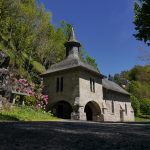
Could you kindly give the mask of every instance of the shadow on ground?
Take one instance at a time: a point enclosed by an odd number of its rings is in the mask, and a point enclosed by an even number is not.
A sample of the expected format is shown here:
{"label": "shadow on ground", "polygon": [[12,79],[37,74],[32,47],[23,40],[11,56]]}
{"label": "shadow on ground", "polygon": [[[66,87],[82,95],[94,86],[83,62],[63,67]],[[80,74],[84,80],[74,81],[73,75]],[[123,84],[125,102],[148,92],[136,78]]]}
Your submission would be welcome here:
{"label": "shadow on ground", "polygon": [[16,118],[16,117],[8,115],[5,115],[0,113],[0,122],[1,120],[6,121],[18,121],[20,120]]}
{"label": "shadow on ground", "polygon": [[96,123],[74,122],[0,122],[0,150],[40,150],[98,150],[117,150],[115,149],[128,150],[132,149],[134,150],[138,149],[139,150],[150,149],[150,123],[140,124],[132,123],[128,124],[128,123],[123,124],[109,123]]}

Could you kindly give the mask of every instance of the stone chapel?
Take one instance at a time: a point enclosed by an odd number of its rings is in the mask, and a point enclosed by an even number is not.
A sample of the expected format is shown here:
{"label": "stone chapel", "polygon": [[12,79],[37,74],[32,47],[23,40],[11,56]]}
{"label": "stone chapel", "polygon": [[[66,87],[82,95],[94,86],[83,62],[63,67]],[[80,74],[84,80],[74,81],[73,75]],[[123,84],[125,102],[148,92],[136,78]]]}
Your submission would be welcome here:
{"label": "stone chapel", "polygon": [[72,29],[71,34],[69,40],[65,43],[66,51],[66,58],[62,61],[58,63],[53,65],[43,74],[42,74],[44,86],[43,92],[49,96],[48,106],[48,110],[49,110],[56,116],[60,118],[67,119],[78,120],[101,121],[134,121],[134,112],[131,103],[130,98],[130,94],[118,85],[112,81],[106,79],[104,75],[103,75],[95,68],[81,61],[79,56],[79,52],[81,44],[76,40],[75,34],[73,28]]}

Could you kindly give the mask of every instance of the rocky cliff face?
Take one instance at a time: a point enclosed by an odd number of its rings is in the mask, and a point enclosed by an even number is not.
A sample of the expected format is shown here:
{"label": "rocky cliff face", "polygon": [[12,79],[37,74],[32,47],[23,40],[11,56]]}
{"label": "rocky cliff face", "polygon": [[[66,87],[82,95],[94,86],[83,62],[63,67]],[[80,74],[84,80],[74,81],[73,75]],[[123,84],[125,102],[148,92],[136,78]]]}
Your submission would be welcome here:
{"label": "rocky cliff face", "polygon": [[10,98],[11,93],[10,84],[10,79],[9,64],[9,59],[10,61],[9,57],[7,57],[1,50],[0,53],[0,108],[2,108],[2,107],[6,102],[6,101],[8,102]]}
{"label": "rocky cliff face", "polygon": [[9,100],[4,97],[3,98],[1,94],[0,96],[0,111],[1,109],[10,108],[11,104],[7,101]]}

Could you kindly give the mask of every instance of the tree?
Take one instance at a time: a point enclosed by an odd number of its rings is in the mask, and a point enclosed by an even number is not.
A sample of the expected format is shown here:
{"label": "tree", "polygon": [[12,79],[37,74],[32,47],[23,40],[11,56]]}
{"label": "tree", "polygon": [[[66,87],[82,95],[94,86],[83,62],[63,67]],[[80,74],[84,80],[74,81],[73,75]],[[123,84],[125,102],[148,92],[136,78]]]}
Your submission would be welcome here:
{"label": "tree", "polygon": [[142,100],[140,105],[141,113],[145,115],[150,115],[150,99],[148,98],[146,98]]}
{"label": "tree", "polygon": [[58,62],[64,58],[65,50],[64,43],[66,39],[64,33],[59,29],[55,29],[51,22],[51,13],[46,11],[43,5],[37,5],[36,0],[0,0],[0,49],[10,57],[11,61],[11,65],[10,68],[17,74],[25,76],[23,77],[35,78],[52,64]]}
{"label": "tree", "polygon": [[136,1],[134,7],[135,17],[134,22],[135,26],[135,30],[138,32],[135,34],[134,35],[137,40],[144,41],[149,47],[150,45],[150,0],[139,0],[137,3]]}
{"label": "tree", "polygon": [[[127,85],[126,88],[131,95],[132,95],[130,99],[131,99],[132,105],[133,108],[136,116],[140,115],[140,110],[141,112],[141,113],[146,115],[149,114],[150,114],[150,65],[141,66],[139,65],[134,66],[131,70],[127,71],[123,71],[119,74],[115,74],[114,77],[115,82],[116,82],[121,85],[123,85],[122,84]],[[126,82],[123,81],[128,81],[127,84],[125,84]]]}
{"label": "tree", "polygon": [[71,26],[71,24],[66,22],[67,21],[62,20],[61,23],[61,28],[65,35],[66,39],[67,40],[68,40],[71,33],[72,24]]}
{"label": "tree", "polygon": [[126,86],[124,87],[128,86],[129,82],[128,81],[128,76],[129,72],[127,71],[123,71],[119,74],[115,74],[114,77],[114,81],[121,86]]}
{"label": "tree", "polygon": [[140,113],[140,102],[139,101],[135,96],[131,96],[130,98],[131,100],[131,104],[134,110],[135,117],[136,115],[137,117]]}

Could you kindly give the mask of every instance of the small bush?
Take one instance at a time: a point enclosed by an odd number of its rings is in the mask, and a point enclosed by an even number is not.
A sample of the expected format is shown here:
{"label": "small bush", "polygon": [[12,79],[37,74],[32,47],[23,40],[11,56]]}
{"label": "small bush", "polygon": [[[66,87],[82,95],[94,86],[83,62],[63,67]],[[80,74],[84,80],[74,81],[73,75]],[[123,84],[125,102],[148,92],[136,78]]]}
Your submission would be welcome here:
{"label": "small bush", "polygon": [[30,106],[34,106],[36,103],[36,98],[33,96],[25,96],[24,103],[25,101],[25,105]]}
{"label": "small bush", "polygon": [[131,104],[134,110],[135,117],[136,115],[137,117],[140,113],[140,102],[139,101],[135,96],[131,96],[130,98],[131,100]]}
{"label": "small bush", "polygon": [[140,105],[140,109],[142,114],[145,115],[150,115],[150,98],[146,98],[142,100],[141,99]]}
{"label": "small bush", "polygon": [[20,98],[19,94],[18,96],[17,94],[15,97],[15,103],[18,104],[19,104]]}

